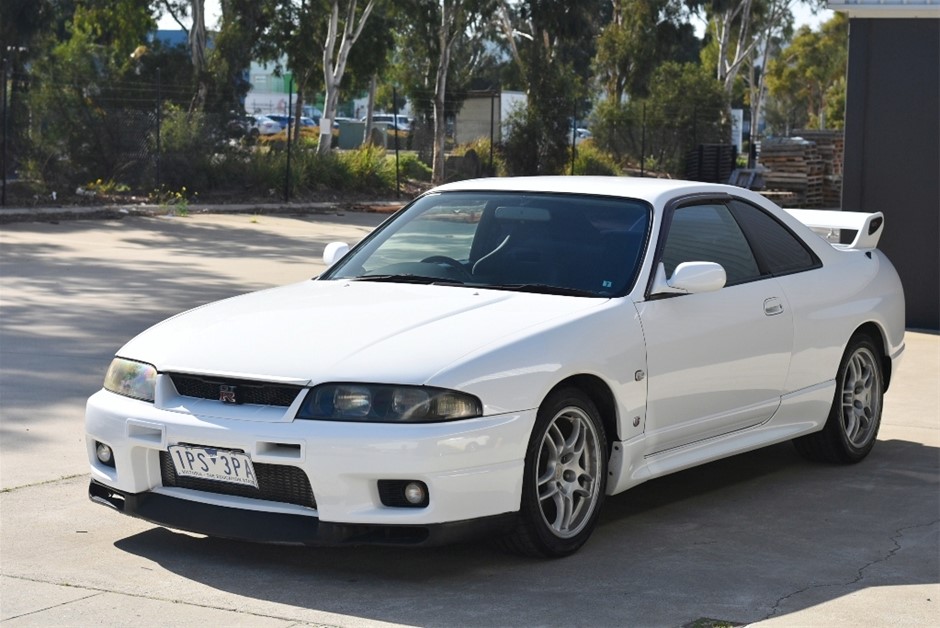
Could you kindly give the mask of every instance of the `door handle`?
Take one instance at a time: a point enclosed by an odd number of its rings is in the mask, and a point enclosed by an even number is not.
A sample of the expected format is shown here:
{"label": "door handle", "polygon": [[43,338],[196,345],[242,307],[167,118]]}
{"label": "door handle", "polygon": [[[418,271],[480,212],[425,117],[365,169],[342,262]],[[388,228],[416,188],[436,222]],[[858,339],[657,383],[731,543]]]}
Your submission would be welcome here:
{"label": "door handle", "polygon": [[764,304],[764,311],[766,316],[774,316],[783,313],[784,307],[780,299],[776,297],[765,299]]}

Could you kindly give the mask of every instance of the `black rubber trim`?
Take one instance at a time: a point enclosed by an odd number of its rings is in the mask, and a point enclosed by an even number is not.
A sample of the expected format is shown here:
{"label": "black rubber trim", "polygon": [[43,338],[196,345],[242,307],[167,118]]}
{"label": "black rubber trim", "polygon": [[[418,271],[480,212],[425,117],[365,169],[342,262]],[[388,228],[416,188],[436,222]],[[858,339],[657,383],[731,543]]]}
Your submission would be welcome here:
{"label": "black rubber trim", "polygon": [[240,509],[202,503],[151,492],[126,493],[92,480],[89,485],[89,498],[94,502],[161,526],[222,538],[263,543],[316,546],[360,545],[430,546],[445,545],[486,535],[505,534],[514,524],[518,513],[509,513],[476,519],[429,525],[393,525],[347,524],[323,522],[316,517]]}

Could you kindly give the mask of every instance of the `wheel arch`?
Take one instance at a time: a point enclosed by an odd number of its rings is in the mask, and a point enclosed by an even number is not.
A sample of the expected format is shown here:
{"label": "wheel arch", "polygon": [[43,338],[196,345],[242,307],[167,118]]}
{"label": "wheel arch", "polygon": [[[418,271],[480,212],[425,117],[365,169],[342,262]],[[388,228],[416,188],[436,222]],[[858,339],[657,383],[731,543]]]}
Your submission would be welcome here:
{"label": "wheel arch", "polygon": [[868,337],[874,343],[880,354],[879,356],[882,365],[884,380],[884,392],[888,390],[890,384],[892,373],[892,361],[890,356],[890,352],[886,335],[882,327],[873,321],[869,321],[859,326],[852,335],[852,337],[863,336]]}
{"label": "wheel arch", "polygon": [[597,408],[607,437],[608,449],[612,446],[612,442],[619,439],[616,404],[613,392],[606,382],[594,375],[586,374],[580,374],[571,376],[561,381],[552,388],[546,396],[547,397],[557,390],[568,387],[577,388],[588,396]]}

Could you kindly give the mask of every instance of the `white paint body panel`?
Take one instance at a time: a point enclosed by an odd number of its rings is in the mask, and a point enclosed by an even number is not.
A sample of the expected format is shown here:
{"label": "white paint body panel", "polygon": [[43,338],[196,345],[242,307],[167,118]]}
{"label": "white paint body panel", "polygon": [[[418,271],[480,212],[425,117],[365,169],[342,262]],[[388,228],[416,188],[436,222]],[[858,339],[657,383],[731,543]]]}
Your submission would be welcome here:
{"label": "white paint body panel", "polygon": [[[424,524],[458,521],[519,510],[525,451],[539,406],[552,389],[569,378],[589,378],[602,384],[613,398],[607,438],[613,444],[607,493],[619,492],[648,479],[821,429],[831,404],[836,370],[848,340],[862,325],[872,325],[892,361],[903,352],[903,295],[894,269],[880,251],[837,250],[794,217],[756,194],[739,188],[687,182],[579,177],[467,180],[438,190],[531,190],[618,196],[645,200],[653,209],[651,234],[636,284],[630,294],[604,299],[432,285],[338,281],[311,281],[229,299],[170,318],[127,343],[117,355],[155,365],[159,371],[216,375],[313,386],[325,382],[363,382],[436,386],[470,393],[483,401],[483,418],[412,425],[293,420],[300,398],[289,408],[244,406],[180,397],[166,376],[159,377],[155,404],[100,391],[88,401],[86,422],[93,479],[126,492],[161,491],[197,501],[198,492],[162,488],[157,453],[178,442],[244,449],[254,461],[298,466],[308,474],[317,500],[317,510],[299,513],[337,523]],[[693,194],[732,195],[766,209],[807,243],[823,264],[817,269],[701,293],[648,301],[646,294],[667,202]],[[377,479],[425,480],[433,497],[427,509],[398,509],[381,506],[374,486]],[[296,512],[300,508],[212,494],[204,499],[238,508]],[[113,447],[117,471],[94,458],[95,440]],[[276,444],[294,445],[285,458]]]}

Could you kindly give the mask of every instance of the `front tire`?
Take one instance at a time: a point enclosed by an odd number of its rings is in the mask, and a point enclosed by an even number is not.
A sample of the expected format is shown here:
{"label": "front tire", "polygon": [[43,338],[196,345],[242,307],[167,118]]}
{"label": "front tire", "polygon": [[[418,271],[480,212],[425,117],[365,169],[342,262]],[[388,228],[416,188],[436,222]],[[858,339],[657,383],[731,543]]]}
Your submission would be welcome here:
{"label": "front tire", "polygon": [[798,452],[806,458],[814,461],[837,463],[857,463],[867,456],[874,445],[880,425],[883,405],[884,381],[881,352],[868,336],[855,336],[849,343],[837,373],[834,399],[825,427],[819,432],[798,438],[793,441]]}
{"label": "front tire", "polygon": [[526,555],[542,557],[562,557],[574,553],[585,543],[593,531],[605,495],[608,455],[606,436],[595,404],[581,390],[570,388],[552,392],[540,407],[527,450],[520,513],[516,529],[502,541],[508,549]]}

